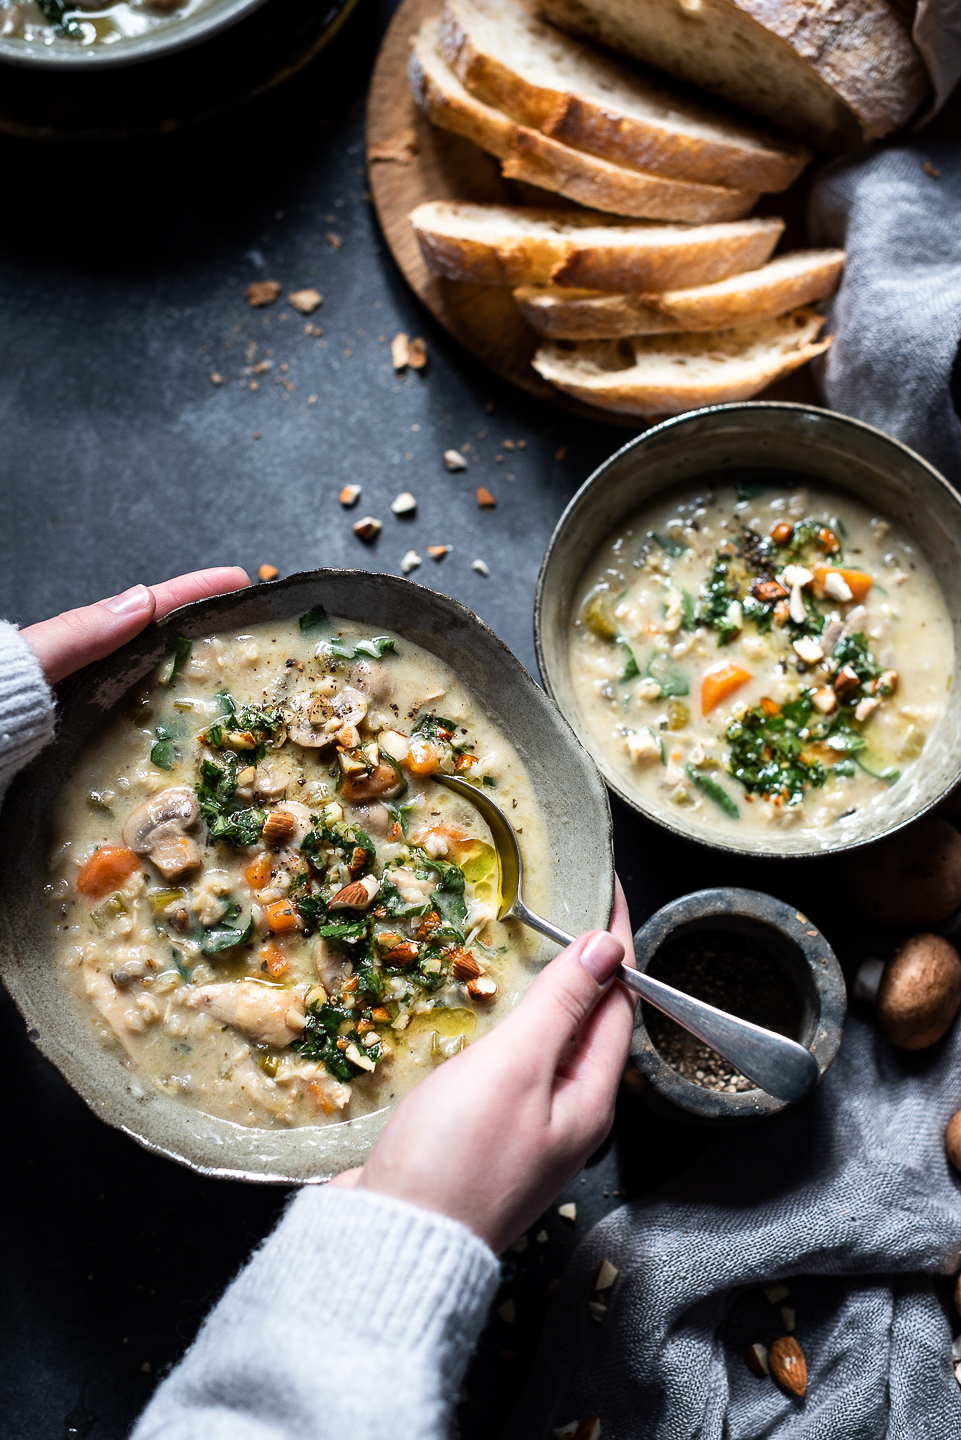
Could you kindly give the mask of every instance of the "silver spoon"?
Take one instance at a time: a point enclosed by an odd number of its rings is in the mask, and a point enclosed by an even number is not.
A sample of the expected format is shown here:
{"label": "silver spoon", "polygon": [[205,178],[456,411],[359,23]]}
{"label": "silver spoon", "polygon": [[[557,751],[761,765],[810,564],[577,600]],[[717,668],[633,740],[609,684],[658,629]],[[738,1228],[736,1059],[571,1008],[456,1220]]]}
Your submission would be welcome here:
{"label": "silver spoon", "polygon": [[[820,1075],[816,1058],[802,1045],[782,1035],[739,1018],[684,993],[622,963],[619,979],[629,988],[727,1059],[738,1071],[772,1096],[789,1102],[800,1099],[814,1088]],[[486,821],[492,837],[497,860],[499,905],[497,919],[514,918],[564,947],[576,938],[536,914],[522,901],[523,863],[514,827],[499,806],[482,789],[458,777],[435,773],[434,779],[472,804]]]}

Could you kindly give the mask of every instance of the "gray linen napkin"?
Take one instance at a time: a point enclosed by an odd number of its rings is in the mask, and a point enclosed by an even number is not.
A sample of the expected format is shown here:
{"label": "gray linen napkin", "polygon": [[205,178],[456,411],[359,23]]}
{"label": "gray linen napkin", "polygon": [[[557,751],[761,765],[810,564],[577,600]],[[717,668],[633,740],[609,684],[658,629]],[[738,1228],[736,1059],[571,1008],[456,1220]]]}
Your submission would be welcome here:
{"label": "gray linen napkin", "polygon": [[[573,1256],[545,1328],[530,1380],[505,1430],[509,1440],[538,1440],[572,1420],[600,1416],[602,1440],[922,1440],[953,1440],[961,1435],[961,1391],[951,1371],[951,1330],[928,1277],[957,1269],[961,1244],[961,1180],[946,1162],[941,1138],[948,1119],[961,1103],[961,1025],[929,1052],[896,1052],[868,1021],[851,1018],[836,1063],[813,1098],[769,1120],[719,1135],[690,1170],[649,1198],[627,1204],[594,1228]],[[786,1278],[810,1375],[806,1399],[798,1401],[747,1371],[742,1352],[756,1340],[768,1345],[785,1332],[779,1313],[757,1286]],[[600,1324],[588,1310],[594,1270],[605,1257],[619,1270]]]}
{"label": "gray linen napkin", "polygon": [[810,242],[815,245],[839,245],[849,252],[840,291],[830,306],[827,329],[836,335],[818,376],[829,407],[863,420],[902,440],[939,468],[956,487],[961,486],[961,366],[957,360],[961,328],[961,147],[947,142],[917,143],[840,161],[826,167],[815,180],[809,215]]}

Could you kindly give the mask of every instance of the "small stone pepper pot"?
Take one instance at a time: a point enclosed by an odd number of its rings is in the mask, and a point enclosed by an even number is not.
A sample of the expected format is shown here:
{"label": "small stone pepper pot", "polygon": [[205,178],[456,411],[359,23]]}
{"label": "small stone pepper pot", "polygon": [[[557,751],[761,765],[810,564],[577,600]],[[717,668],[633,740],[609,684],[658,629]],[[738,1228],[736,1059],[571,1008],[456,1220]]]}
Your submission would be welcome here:
{"label": "small stone pepper pot", "polygon": [[[846,988],[841,970],[831,947],[807,916],[763,892],[726,887],[699,891],[673,901],[655,913],[634,935],[636,966],[644,971],[667,943],[699,932],[725,932],[750,938],[783,973],[798,1003],[799,1029],[792,1037],[809,1049],[818,1061],[821,1078],[833,1062],[840,1046],[846,1012]],[[638,1004],[630,1053],[641,1078],[644,1097],[661,1117],[697,1123],[725,1124],[775,1114],[789,1103],[756,1089],[733,1093],[714,1091],[682,1076],[656,1050],[644,1022],[644,1006]]]}

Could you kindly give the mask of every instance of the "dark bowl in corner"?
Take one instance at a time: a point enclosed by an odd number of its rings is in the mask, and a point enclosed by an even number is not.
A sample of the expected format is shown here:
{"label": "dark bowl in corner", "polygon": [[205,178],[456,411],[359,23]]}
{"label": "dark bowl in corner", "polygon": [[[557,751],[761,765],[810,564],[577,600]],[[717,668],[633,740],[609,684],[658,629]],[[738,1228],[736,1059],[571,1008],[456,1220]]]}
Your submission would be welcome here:
{"label": "dark bowl in corner", "polygon": [[[836,1057],[841,1042],[846,1012],[846,988],[841,969],[829,943],[803,912],[762,892],[730,887],[702,890],[673,901],[655,913],[634,935],[636,967],[644,972],[669,942],[700,932],[725,932],[746,937],[762,948],[783,974],[797,1004],[798,1028],[791,1037],[809,1049],[818,1062],[821,1080]],[[693,1123],[730,1124],[776,1114],[788,1104],[756,1088],[736,1093],[714,1091],[682,1076],[657,1050],[645,1022],[643,1005],[638,1004],[630,1054],[642,1080],[643,1097],[660,1116]]]}

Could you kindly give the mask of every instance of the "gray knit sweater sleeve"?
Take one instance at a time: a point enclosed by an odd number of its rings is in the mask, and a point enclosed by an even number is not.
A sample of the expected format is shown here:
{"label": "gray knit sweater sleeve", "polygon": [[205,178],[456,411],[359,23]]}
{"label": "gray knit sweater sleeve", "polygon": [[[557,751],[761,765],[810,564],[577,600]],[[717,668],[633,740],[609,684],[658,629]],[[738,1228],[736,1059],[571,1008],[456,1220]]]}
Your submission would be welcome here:
{"label": "gray knit sweater sleeve", "polygon": [[489,1248],[457,1221],[369,1191],[325,1186],[301,1190],[279,1225],[224,1295],[180,1365],[159,1388],[134,1432],[133,1440],[398,1440],[446,1440],[460,1382],[499,1280],[499,1264]]}
{"label": "gray knit sweater sleeve", "polygon": [[44,676],[39,662],[15,625],[0,620],[0,802],[15,773],[29,762],[52,736],[54,723],[54,698]]}

